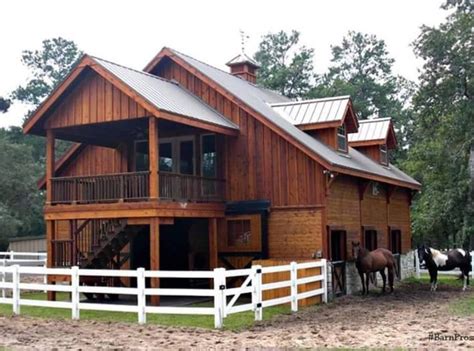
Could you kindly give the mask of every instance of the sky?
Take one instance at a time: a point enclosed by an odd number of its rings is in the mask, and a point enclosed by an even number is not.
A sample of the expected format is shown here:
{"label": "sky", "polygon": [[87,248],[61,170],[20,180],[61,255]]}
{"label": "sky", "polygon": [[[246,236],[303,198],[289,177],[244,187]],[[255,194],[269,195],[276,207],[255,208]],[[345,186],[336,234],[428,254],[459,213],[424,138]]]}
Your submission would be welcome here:
{"label": "sky", "polygon": [[[338,45],[349,30],[373,34],[386,42],[390,54],[395,60],[394,72],[416,81],[422,62],[415,58],[411,44],[418,36],[422,25],[435,26],[442,22],[448,13],[440,8],[443,0],[284,0],[234,0],[230,1],[198,0],[171,0],[165,1],[133,0],[86,0],[76,1],[42,0],[2,0],[0,26],[0,96],[6,96],[19,85],[26,83],[28,72],[21,62],[22,51],[26,49],[40,49],[42,40],[60,36],[73,41],[86,53],[141,70],[163,46],[168,46],[220,68],[227,69],[224,64],[240,52],[240,29],[249,36],[246,46],[246,53],[253,56],[263,35],[271,32],[297,30],[301,32],[301,44],[315,49],[314,67],[317,73],[323,73],[331,62],[331,45]],[[27,107],[15,103],[9,112],[0,116],[0,126],[21,125]]]}

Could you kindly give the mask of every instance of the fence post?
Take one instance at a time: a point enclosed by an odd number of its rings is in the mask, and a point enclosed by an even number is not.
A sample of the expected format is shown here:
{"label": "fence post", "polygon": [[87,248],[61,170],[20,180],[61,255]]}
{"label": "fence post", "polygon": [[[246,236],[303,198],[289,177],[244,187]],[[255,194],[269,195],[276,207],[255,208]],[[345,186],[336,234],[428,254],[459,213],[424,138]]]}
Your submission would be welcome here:
{"label": "fence post", "polygon": [[[2,262],[1,265],[2,269],[1,276],[1,282],[4,283],[6,282],[6,275],[5,270],[6,264],[6,260],[5,258],[0,261]],[[2,298],[5,298],[6,296],[6,292],[5,288],[2,288]]]}
{"label": "fence post", "polygon": [[226,302],[225,291],[226,285],[225,268],[214,268],[214,282],[213,280],[214,287],[214,322],[215,328],[222,328],[225,315],[225,308]]}
{"label": "fence post", "polygon": [[471,254],[471,264],[472,274],[471,272],[472,276],[472,279],[474,279],[474,251],[472,251]]}
{"label": "fence post", "polygon": [[327,260],[325,259],[321,259],[322,265],[321,269],[322,279],[323,279],[321,282],[323,290],[323,297],[322,299],[324,303],[327,303],[328,301],[328,289],[327,270]]}
{"label": "fence post", "polygon": [[417,251],[414,251],[415,261],[415,274],[417,279],[420,279],[420,264],[418,255]]}
{"label": "fence post", "polygon": [[20,280],[19,265],[13,265],[12,268],[13,269],[12,274],[12,295],[13,301],[12,305],[13,309],[13,313],[16,315],[20,315],[20,290],[19,288]]}
{"label": "fence post", "polygon": [[254,307],[255,315],[255,321],[261,321],[263,316],[262,299],[262,265],[256,265],[252,267],[252,276],[253,274],[252,283],[253,288],[252,297],[252,303]]}
{"label": "fence post", "polygon": [[291,290],[291,311],[293,312],[297,312],[298,310],[298,301],[297,296],[298,292],[297,277],[297,263],[295,262],[291,262],[290,265],[290,270]]}
{"label": "fence post", "polygon": [[14,252],[15,251],[11,250],[9,256],[10,256],[10,260],[12,260],[13,262],[14,258]]}
{"label": "fence post", "polygon": [[139,324],[145,324],[146,322],[146,309],[145,311],[146,306],[145,283],[145,269],[143,268],[138,268],[137,271],[137,293],[138,315],[138,320]]}
{"label": "fence post", "polygon": [[79,303],[80,298],[79,287],[80,280],[79,273],[79,268],[78,266],[75,266],[71,267],[71,292],[72,314],[72,319],[76,320],[80,318]]}
{"label": "fence post", "polygon": [[[48,273],[44,274],[43,281],[44,285],[47,285],[48,283],[48,274],[46,274]],[[46,271],[47,267],[47,258],[45,258],[44,261],[43,267]],[[45,288],[44,293],[47,293],[47,289],[46,290]]]}

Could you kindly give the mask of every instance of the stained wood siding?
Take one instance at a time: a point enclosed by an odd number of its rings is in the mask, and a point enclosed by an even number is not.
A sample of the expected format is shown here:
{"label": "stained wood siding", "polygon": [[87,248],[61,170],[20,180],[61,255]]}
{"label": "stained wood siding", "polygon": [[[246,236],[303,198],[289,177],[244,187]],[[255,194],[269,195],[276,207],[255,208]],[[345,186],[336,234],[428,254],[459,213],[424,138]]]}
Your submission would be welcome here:
{"label": "stained wood siding", "polygon": [[117,149],[108,148],[90,145],[88,145],[78,156],[59,176],[72,176],[99,175],[118,173],[127,172],[127,160],[124,153]]}
{"label": "stained wood siding", "polygon": [[97,74],[92,72],[86,72],[85,75],[62,100],[47,119],[46,124],[46,128],[58,128],[81,125],[109,122],[143,117],[152,115],[109,82]]}
{"label": "stained wood siding", "polygon": [[302,152],[272,131],[229,99],[218,92],[186,69],[172,62],[168,62],[155,73],[165,78],[176,80],[183,86],[219,112],[240,126],[240,135],[236,137],[226,137],[225,142],[225,156],[226,200],[235,201],[253,199],[269,199],[273,206],[316,204],[321,204],[323,200],[323,176],[321,166]]}
{"label": "stained wood siding", "polygon": [[357,147],[356,149],[364,154],[368,157],[372,159],[378,163],[380,163],[380,146],[378,145],[371,145],[373,146]]}
{"label": "stained wood siding", "polygon": [[388,248],[389,244],[388,239],[388,227],[395,227],[402,230],[402,252],[405,253],[411,249],[410,208],[407,190],[402,189],[398,189],[393,192],[391,196],[390,203],[387,202],[387,196],[385,188],[381,183],[378,188],[379,194],[373,195],[371,183],[365,191],[363,200],[360,202],[358,184],[356,178],[344,176],[338,176],[335,181],[331,184],[330,191],[327,201],[327,225],[345,229],[347,233],[347,252],[348,258],[352,256],[351,241],[362,241],[362,237],[361,233],[362,227],[370,227],[377,230],[377,241],[378,247]]}
{"label": "stained wood siding", "polygon": [[278,210],[271,212],[268,221],[268,235],[269,257],[276,259],[311,259],[313,254],[317,251],[323,249],[322,236],[322,210]]}

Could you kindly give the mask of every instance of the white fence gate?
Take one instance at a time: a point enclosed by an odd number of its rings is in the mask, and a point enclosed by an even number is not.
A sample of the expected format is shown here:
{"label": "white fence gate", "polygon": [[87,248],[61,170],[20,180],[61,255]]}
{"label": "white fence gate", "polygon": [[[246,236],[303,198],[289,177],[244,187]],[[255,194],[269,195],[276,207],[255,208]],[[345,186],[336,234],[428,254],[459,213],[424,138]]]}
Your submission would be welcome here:
{"label": "white fence gate", "polygon": [[[2,295],[0,303],[11,304],[14,314],[20,314],[20,306],[33,306],[71,309],[72,319],[79,319],[81,310],[132,312],[136,313],[140,324],[146,323],[146,314],[173,314],[206,315],[214,316],[214,324],[216,328],[222,328],[225,318],[230,314],[247,311],[255,311],[255,320],[262,320],[264,308],[282,304],[291,303],[291,311],[298,311],[298,300],[320,295],[323,302],[327,302],[327,261],[323,259],[319,261],[300,263],[293,262],[287,265],[265,267],[257,266],[248,269],[230,270],[219,268],[209,271],[147,271],[142,268],[135,270],[112,270],[67,268],[24,267],[17,265],[0,267],[0,274],[9,274],[12,278],[11,282],[0,281],[0,289],[11,292],[11,296]],[[147,296],[197,296],[213,298],[213,307],[187,307],[153,306],[147,305]],[[145,282],[147,278],[158,278],[211,279],[213,283],[213,289],[191,289],[147,288]],[[103,294],[119,294],[136,296],[136,305],[130,305],[107,303],[94,303],[81,301],[80,293]],[[122,278],[126,277],[137,278],[137,287],[117,287],[80,285],[80,277]],[[45,291],[66,292],[71,294],[71,301],[50,301],[21,298],[21,290],[34,291]],[[27,283],[22,281],[23,275],[56,275],[69,277],[67,284]],[[262,284],[262,275],[277,272],[290,272],[290,280]],[[276,289],[290,287],[290,292],[288,296],[267,300],[262,300],[262,291]],[[298,293],[298,285],[321,281],[321,288],[306,292]],[[226,284],[227,278],[244,277],[244,283],[239,288],[227,288]],[[320,267],[320,274],[298,278],[298,270]],[[251,294],[251,303],[236,304],[242,294]]]}
{"label": "white fence gate", "polygon": [[[417,278],[420,278],[422,272],[423,273],[429,274],[429,271],[426,269],[422,269],[420,265],[419,259],[416,249],[414,254],[415,258],[415,273]],[[449,271],[438,271],[439,276],[440,275],[460,275],[461,271],[457,268],[457,269]],[[472,268],[471,275],[472,279],[474,279],[474,251],[470,251],[471,259],[471,270]]]}

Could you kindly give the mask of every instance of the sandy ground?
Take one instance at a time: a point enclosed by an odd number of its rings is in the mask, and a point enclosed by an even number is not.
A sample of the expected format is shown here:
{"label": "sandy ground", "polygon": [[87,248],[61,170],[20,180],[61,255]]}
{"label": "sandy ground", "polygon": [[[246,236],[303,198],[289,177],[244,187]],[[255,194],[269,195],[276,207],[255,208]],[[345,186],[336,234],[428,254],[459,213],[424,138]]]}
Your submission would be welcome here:
{"label": "sandy ground", "polygon": [[[474,349],[474,316],[464,317],[456,316],[449,312],[449,303],[467,294],[474,295],[474,289],[464,293],[456,289],[443,286],[435,293],[429,292],[427,286],[417,288],[402,286],[392,295],[380,295],[374,291],[370,297],[350,296],[340,298],[334,303],[318,308],[310,308],[293,315],[279,316],[273,320],[260,323],[252,328],[241,332],[207,330],[190,328],[161,327],[154,325],[139,326],[141,325],[65,320],[46,320],[24,317],[0,318],[0,344],[9,349],[149,349],[206,348],[313,348],[352,347],[391,348],[397,347],[423,349]],[[459,334],[472,337],[472,341],[437,341],[429,340],[429,332],[438,333],[444,336]]]}

